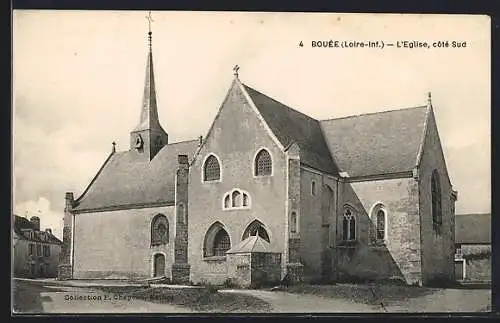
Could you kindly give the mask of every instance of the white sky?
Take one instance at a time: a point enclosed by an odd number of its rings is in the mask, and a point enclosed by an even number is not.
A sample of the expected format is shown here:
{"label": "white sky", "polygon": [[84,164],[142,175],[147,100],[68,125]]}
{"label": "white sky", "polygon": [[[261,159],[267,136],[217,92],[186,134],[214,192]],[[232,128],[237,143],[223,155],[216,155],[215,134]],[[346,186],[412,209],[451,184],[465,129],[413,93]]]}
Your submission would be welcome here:
{"label": "white sky", "polygon": [[[456,213],[490,212],[490,19],[486,16],[347,14],[252,13],[169,12],[153,12],[153,45],[156,83],[160,119],[172,142],[195,138],[206,133],[232,81],[232,66],[240,65],[240,79],[245,83],[314,118],[323,119],[425,104],[430,90],[451,180],[459,195]],[[138,123],[143,89],[147,48],[147,22],[144,11],[15,11],[13,18],[14,130],[14,208],[18,215],[39,213],[42,227],[52,227],[57,235],[61,235],[65,191],[74,191],[77,198],[89,183],[111,150],[111,142],[116,141],[118,150],[128,149],[129,131]],[[433,41],[442,40],[467,42],[467,48],[427,49],[310,48],[311,40],[403,41],[404,40]],[[301,39],[305,46],[297,47]]]}

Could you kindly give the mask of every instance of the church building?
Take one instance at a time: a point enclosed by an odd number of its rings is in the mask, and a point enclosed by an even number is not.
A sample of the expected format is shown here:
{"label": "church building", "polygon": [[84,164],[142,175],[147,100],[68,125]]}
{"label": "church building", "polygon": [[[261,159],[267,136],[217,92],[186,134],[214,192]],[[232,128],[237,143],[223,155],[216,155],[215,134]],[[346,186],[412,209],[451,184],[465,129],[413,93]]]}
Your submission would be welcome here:
{"label": "church building", "polygon": [[206,136],[191,141],[171,142],[158,117],[150,30],[145,83],[140,118],[130,133],[130,147],[124,151],[117,151],[114,142],[111,152],[93,179],[78,197],[66,192],[62,252],[58,279],[143,279],[163,277],[175,283],[223,283],[230,280],[242,286],[249,286],[288,279],[307,282],[364,281],[399,279],[409,284],[428,285],[434,282],[454,280],[455,228],[454,222],[456,194],[450,181],[430,97],[424,105],[402,109],[326,120],[317,120],[287,106],[242,82],[235,66],[234,79]]}

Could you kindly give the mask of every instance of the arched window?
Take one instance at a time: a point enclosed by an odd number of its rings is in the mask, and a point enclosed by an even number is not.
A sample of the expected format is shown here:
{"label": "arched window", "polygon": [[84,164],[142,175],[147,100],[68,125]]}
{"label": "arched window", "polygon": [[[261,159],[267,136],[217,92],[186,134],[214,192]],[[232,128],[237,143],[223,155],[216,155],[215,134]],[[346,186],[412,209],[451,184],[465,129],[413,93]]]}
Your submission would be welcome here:
{"label": "arched window", "polygon": [[386,238],[385,233],[386,235],[385,226],[386,221],[385,217],[385,213],[384,210],[380,209],[377,211],[376,218],[376,239],[379,240],[385,240]]}
{"label": "arched window", "polygon": [[255,171],[254,175],[256,176],[260,176],[271,175],[272,173],[272,162],[271,157],[268,151],[264,149],[263,149],[258,152],[258,153],[255,158]]}
{"label": "arched window", "polygon": [[157,214],[153,219],[151,225],[151,246],[157,245],[164,244],[168,243],[169,237],[169,224],[167,218],[161,214]]}
{"label": "arched window", "polygon": [[222,229],[217,233],[214,239],[214,250],[213,252],[214,256],[224,256],[226,252],[230,249],[230,240],[229,236],[226,231]]}
{"label": "arched window", "polygon": [[371,239],[375,239],[375,241],[384,243],[387,238],[387,211],[385,207],[382,203],[378,203],[373,206],[371,210],[370,217],[372,221],[373,227],[369,228],[372,234],[370,235]]}
{"label": "arched window", "polygon": [[232,194],[232,207],[240,207],[241,205],[241,193],[239,191],[235,190]]}
{"label": "arched window", "polygon": [[343,222],[342,239],[346,241],[356,240],[356,220],[354,215],[351,209],[349,208],[345,208],[343,218]]}
{"label": "arched window", "polygon": [[204,257],[219,256],[225,256],[226,251],[230,249],[231,245],[229,235],[220,222],[216,222],[209,228],[205,236],[204,245]]}
{"label": "arched window", "polygon": [[256,220],[253,221],[253,222],[248,225],[244,232],[242,239],[243,240],[249,237],[250,236],[258,236],[270,243],[270,239],[267,231],[264,226],[260,221]]}
{"label": "arched window", "polygon": [[218,159],[213,155],[210,155],[205,161],[203,168],[203,177],[204,181],[211,181],[220,180],[220,167]]}
{"label": "arched window", "polygon": [[431,181],[431,187],[432,209],[432,213],[433,227],[435,231],[439,233],[442,225],[442,207],[441,196],[440,177],[438,171],[434,170],[432,174]]}
{"label": "arched window", "polygon": [[250,206],[250,198],[247,192],[243,191],[239,189],[234,189],[230,192],[228,192],[224,195],[223,206],[224,209],[248,209]]}
{"label": "arched window", "polygon": [[294,233],[298,232],[298,224],[296,212],[292,212],[291,214],[290,225],[291,232]]}
{"label": "arched window", "polygon": [[311,182],[311,195],[315,196],[317,194],[316,191],[316,183],[313,179]]}

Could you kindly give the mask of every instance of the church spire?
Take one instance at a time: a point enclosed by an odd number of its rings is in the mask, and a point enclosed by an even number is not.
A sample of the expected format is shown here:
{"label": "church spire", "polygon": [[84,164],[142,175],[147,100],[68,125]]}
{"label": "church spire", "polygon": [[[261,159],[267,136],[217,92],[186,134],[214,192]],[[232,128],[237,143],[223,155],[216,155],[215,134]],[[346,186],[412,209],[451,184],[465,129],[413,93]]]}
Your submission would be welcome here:
{"label": "church spire", "polygon": [[145,81],[139,124],[136,127],[131,134],[131,149],[136,149],[152,159],[161,148],[168,143],[168,136],[160,124],[158,114],[154,74],[152,48],[152,35],[151,24],[153,20],[151,16],[151,12],[148,12],[147,18],[148,22],[148,53],[147,57]]}

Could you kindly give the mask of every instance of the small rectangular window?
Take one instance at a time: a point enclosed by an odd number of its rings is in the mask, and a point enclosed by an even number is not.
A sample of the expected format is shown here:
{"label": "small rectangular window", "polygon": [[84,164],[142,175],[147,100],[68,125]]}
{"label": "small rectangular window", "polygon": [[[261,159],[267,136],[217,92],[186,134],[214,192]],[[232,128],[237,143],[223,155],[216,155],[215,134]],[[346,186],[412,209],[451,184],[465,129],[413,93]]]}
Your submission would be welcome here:
{"label": "small rectangular window", "polygon": [[43,253],[45,257],[49,257],[50,255],[50,246],[43,246]]}
{"label": "small rectangular window", "polygon": [[313,180],[311,183],[311,193],[314,197],[316,194],[316,182]]}
{"label": "small rectangular window", "polygon": [[37,244],[36,247],[36,255],[38,256],[42,256],[42,246],[39,244]]}

